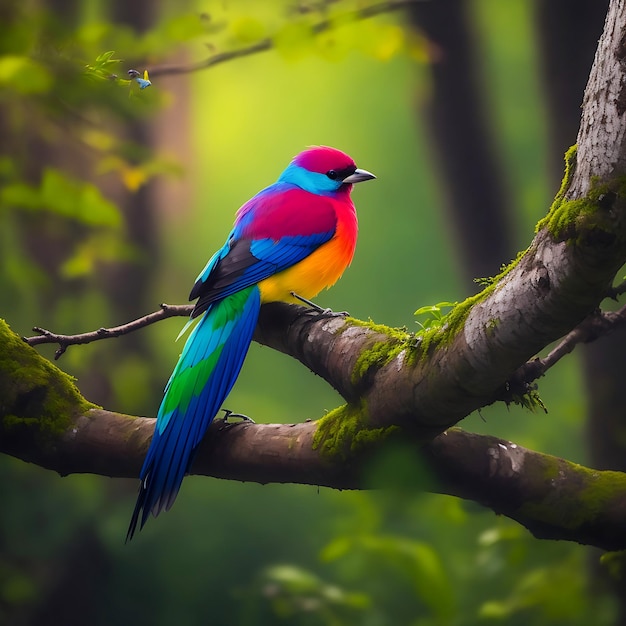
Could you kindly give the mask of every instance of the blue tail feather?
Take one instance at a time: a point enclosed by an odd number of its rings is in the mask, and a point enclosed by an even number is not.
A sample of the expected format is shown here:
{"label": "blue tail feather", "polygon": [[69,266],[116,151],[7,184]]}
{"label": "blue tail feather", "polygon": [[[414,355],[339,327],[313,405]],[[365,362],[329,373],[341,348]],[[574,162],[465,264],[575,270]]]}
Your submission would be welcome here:
{"label": "blue tail feather", "polygon": [[[126,540],[131,540],[138,526],[140,530],[145,524],[151,512],[155,517],[163,510],[168,510],[175,500],[185,475],[189,471],[196,449],[232,387],[241,369],[257,323],[260,307],[260,291],[255,285],[212,304],[205,312],[187,340],[173,374],[168,382],[158,415],[154,435],[140,474],[140,489],[129,527]],[[192,366],[199,370],[184,383],[191,389],[184,388],[186,401],[178,398],[172,409],[172,398],[167,395],[181,392],[176,387],[176,378],[185,374]],[[207,380],[198,365],[214,356],[215,350],[221,351]]]}

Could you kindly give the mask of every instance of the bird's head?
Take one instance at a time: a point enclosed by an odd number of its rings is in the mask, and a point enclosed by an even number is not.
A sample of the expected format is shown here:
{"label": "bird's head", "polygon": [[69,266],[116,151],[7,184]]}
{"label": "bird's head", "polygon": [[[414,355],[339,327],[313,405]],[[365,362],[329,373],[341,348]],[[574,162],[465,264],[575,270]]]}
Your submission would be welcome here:
{"label": "bird's head", "polygon": [[280,176],[279,181],[294,184],[312,193],[321,194],[331,194],[341,189],[349,192],[352,184],[376,178],[375,176],[366,170],[358,169],[352,158],[340,150],[325,146],[313,146],[298,154]]}

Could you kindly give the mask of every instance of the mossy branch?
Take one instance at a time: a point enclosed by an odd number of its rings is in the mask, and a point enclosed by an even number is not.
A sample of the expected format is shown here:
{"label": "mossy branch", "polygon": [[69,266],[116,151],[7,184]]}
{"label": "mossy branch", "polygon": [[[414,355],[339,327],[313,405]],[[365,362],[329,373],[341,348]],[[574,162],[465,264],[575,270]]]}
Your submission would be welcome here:
{"label": "mossy branch", "polygon": [[[420,336],[350,319],[326,318],[297,307],[277,303],[264,306],[255,338],[298,359],[336,388],[346,400],[346,408],[334,411],[319,422],[286,426],[245,424],[220,431],[217,423],[211,430],[211,436],[194,470],[237,479],[304,482],[339,487],[362,486],[360,468],[379,447],[393,444],[395,428],[430,460],[439,489],[477,500],[523,523],[539,536],[561,537],[613,549],[624,548],[624,475],[613,472],[596,472],[495,440],[447,429],[473,411],[502,398],[524,365],[550,343],[565,336],[592,316],[611,289],[616,273],[626,263],[626,66],[623,42],[626,38],[626,4],[613,1],[611,5],[585,97],[577,150],[567,152],[565,180],[546,218],[540,222],[530,246],[482,291],[456,306],[443,325]],[[122,465],[136,474],[150,436],[152,422],[95,410],[85,411],[84,400],[55,374],[38,376],[39,367],[20,353],[31,349],[12,338],[1,361],[2,425],[0,444],[4,451],[61,471],[92,471],[99,461],[102,472],[118,476]],[[110,446],[95,448],[101,453],[82,457],[93,443],[77,435],[100,432],[106,426]],[[30,366],[13,366],[23,358]],[[275,461],[267,450],[277,450]]]}
{"label": "mossy branch", "polygon": [[[352,405],[316,421],[281,425],[244,423],[227,426],[221,419],[214,422],[193,466],[193,473],[244,481],[312,484],[341,489],[371,488],[367,470],[377,454],[392,445],[410,445],[425,472],[413,478],[414,487],[473,500],[521,523],[539,538],[564,539],[612,550],[626,549],[626,508],[626,474],[592,470],[551,456],[527,450],[505,440],[452,429],[424,444],[415,434],[397,429],[372,429],[365,409]],[[136,477],[152,435],[155,420],[120,414],[96,408],[82,397],[69,377],[34,351],[0,321],[0,451],[64,474],[85,472],[114,477]],[[376,487],[407,485],[406,475],[377,476]]]}

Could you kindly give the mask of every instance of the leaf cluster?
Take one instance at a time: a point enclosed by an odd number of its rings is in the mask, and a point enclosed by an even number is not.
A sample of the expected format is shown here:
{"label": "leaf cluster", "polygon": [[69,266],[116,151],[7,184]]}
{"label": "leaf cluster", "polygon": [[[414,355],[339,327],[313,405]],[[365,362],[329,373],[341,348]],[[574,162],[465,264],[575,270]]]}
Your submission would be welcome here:
{"label": "leaf cluster", "polygon": [[[415,316],[423,316],[422,320],[416,320],[416,323],[420,326],[421,330],[436,329],[442,327],[445,323],[447,317],[458,304],[458,302],[452,302],[445,301],[430,305],[423,306],[417,309],[414,313]],[[452,309],[446,313],[443,312],[444,309]]]}

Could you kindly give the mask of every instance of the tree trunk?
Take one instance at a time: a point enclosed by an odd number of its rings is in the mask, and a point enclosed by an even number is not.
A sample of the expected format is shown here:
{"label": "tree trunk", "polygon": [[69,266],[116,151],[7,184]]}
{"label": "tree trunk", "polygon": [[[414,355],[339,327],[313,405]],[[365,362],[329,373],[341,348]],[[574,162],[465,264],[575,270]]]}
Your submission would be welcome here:
{"label": "tree trunk", "polygon": [[410,13],[413,24],[426,35],[433,50],[431,72],[432,86],[428,99],[418,113],[425,121],[429,142],[429,153],[433,154],[440,174],[446,207],[455,236],[460,265],[468,286],[474,290],[473,278],[495,275],[501,266],[515,256],[506,181],[493,136],[493,127],[488,121],[481,70],[476,54],[477,48],[471,22],[470,3],[466,0],[439,0],[435,2],[417,3],[411,6]]}

